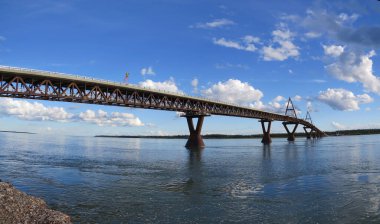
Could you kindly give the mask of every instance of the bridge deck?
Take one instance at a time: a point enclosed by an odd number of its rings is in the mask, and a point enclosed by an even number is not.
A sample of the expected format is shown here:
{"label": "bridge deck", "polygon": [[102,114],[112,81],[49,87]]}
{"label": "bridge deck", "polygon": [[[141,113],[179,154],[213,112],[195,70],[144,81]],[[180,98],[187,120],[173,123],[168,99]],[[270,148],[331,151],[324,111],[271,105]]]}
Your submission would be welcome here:
{"label": "bridge deck", "polygon": [[95,79],[88,77],[52,72],[38,70],[4,66],[0,66],[0,96],[5,97],[26,98],[44,100],[59,101],[120,106],[133,107],[184,112],[190,114],[208,114],[230,116],[252,118],[266,120],[274,120],[301,124],[314,130],[319,133],[323,133],[317,127],[305,120],[274,113],[217,101],[196,97],[188,96],[183,94],[156,90],[144,88],[133,85]]}

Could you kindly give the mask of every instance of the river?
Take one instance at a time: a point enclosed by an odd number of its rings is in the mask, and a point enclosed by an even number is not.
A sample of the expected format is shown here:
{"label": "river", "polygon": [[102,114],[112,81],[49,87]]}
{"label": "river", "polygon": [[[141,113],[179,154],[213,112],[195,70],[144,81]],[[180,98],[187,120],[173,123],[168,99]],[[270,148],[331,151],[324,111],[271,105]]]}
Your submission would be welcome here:
{"label": "river", "polygon": [[60,136],[30,134],[0,133],[1,144],[0,153],[0,178],[27,193],[44,199],[50,207],[70,215],[74,223],[380,223],[380,135],[330,137],[314,140],[299,138],[293,143],[289,143],[284,139],[273,139],[271,146],[263,146],[258,139],[205,139],[206,148],[199,152],[188,151],[184,147],[186,139],[128,139]]}

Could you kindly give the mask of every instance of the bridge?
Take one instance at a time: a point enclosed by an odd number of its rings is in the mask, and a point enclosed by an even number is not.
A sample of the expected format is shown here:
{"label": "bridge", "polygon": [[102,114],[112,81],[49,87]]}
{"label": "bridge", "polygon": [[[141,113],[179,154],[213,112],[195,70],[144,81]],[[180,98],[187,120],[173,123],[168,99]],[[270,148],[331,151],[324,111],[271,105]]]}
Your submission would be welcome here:
{"label": "bridge", "polygon": [[[288,135],[288,141],[295,141],[295,132],[298,126],[302,124],[307,138],[325,136],[324,132],[319,129],[312,123],[309,112],[304,120],[298,118],[292,102],[289,97],[285,115],[244,107],[230,103],[216,101],[198,97],[187,96],[183,94],[156,90],[139,87],[135,85],[114,82],[76,75],[7,66],[0,66],[0,97],[25,98],[39,100],[60,101],[80,103],[106,105],[183,112],[183,117],[186,117],[190,135],[185,147],[190,148],[201,148],[205,147],[201,134],[204,118],[211,115],[218,115],[258,119],[261,124],[263,133],[262,144],[271,144],[270,130],[272,121],[281,121]],[[193,121],[194,117],[198,120],[195,127]],[[288,125],[293,125],[293,129],[289,128]]]}

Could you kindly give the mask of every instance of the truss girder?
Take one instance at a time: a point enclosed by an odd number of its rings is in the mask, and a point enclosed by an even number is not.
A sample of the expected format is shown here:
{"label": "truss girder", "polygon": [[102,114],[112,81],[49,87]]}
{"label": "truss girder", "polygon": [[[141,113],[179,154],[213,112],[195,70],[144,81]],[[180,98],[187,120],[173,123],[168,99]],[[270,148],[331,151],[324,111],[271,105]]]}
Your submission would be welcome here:
{"label": "truss girder", "polygon": [[266,120],[274,120],[287,122],[291,122],[303,125],[313,130],[318,133],[322,134],[324,133],[311,123],[305,120],[269,112],[262,111],[251,108],[227,104],[214,101],[173,94],[151,90],[131,88],[127,85],[123,86],[108,84],[100,84],[95,82],[64,79],[57,77],[47,77],[35,76],[32,74],[18,74],[0,72],[1,79],[0,86],[0,96],[5,97],[10,97],[73,102],[80,103],[108,105],[154,109],[185,112],[230,116],[252,118]]}

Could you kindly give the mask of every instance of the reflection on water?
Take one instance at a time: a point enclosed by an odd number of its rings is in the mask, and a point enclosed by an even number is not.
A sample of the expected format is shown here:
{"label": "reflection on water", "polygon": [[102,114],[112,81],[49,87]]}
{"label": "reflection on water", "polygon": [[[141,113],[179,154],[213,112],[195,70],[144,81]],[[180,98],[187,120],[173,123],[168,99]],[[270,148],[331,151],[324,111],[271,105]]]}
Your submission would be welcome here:
{"label": "reflection on water", "polygon": [[270,160],[271,156],[271,149],[270,145],[263,145],[262,149],[263,148],[262,152],[263,150],[263,160]]}
{"label": "reflection on water", "polygon": [[284,139],[274,139],[271,145],[263,146],[258,139],[228,140],[207,140],[205,150],[188,150],[183,147],[184,140],[144,139],[116,139],[81,137],[65,137],[4,133],[0,133],[2,144],[0,150],[0,178],[13,183],[17,187],[31,194],[44,198],[50,206],[71,215],[76,223],[206,223],[225,222],[250,223],[254,222],[277,223],[380,223],[380,156],[378,136],[331,137],[320,139],[298,139],[293,143],[289,143]]}

